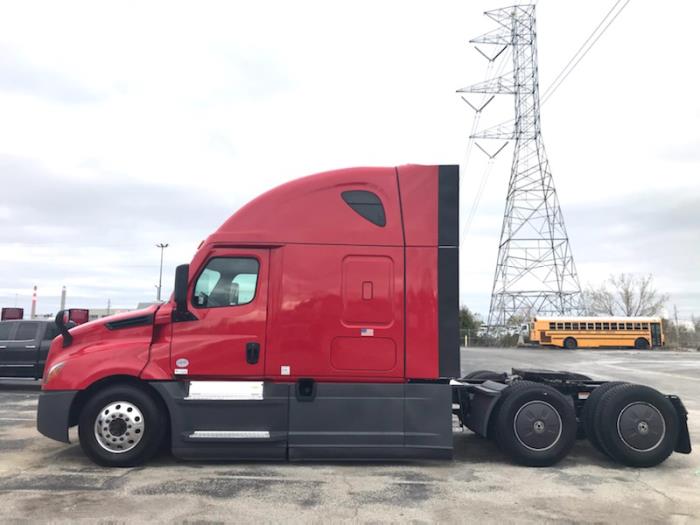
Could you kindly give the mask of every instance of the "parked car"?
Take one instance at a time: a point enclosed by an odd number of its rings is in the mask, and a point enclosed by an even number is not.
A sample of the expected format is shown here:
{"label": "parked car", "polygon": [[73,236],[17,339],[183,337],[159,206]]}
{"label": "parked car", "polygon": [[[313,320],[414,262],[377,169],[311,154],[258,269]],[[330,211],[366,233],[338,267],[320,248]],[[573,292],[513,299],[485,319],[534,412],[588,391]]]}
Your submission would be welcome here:
{"label": "parked car", "polygon": [[38,379],[42,377],[47,356],[52,339],[60,333],[54,320],[9,320],[0,322],[0,376],[9,377],[22,377]]}

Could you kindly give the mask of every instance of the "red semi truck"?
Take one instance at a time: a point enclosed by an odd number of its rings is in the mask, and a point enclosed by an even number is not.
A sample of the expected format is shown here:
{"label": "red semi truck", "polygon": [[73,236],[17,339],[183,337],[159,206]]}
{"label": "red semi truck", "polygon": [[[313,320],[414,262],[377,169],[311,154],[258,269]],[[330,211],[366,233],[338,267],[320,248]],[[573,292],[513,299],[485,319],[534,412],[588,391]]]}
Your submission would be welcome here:
{"label": "red semi truck", "polygon": [[171,301],[67,329],[60,313],[56,319],[62,334],[52,342],[36,417],[40,433],[67,443],[70,427],[77,426],[83,452],[102,466],[130,466],[144,463],[166,445],[176,457],[190,459],[319,460],[419,458],[452,458],[454,417],[477,434],[494,439],[515,462],[535,466],[551,465],[569,453],[579,429],[606,455],[627,465],[648,466],[660,463],[674,451],[690,453],[686,411],[678,398],[640,385],[594,381],[577,373],[514,369],[510,374],[481,371],[460,377],[459,304],[459,167],[406,165],[395,168],[359,168],[334,171],[301,178],[267,192],[239,210],[201,244],[189,265],[178,266]]}

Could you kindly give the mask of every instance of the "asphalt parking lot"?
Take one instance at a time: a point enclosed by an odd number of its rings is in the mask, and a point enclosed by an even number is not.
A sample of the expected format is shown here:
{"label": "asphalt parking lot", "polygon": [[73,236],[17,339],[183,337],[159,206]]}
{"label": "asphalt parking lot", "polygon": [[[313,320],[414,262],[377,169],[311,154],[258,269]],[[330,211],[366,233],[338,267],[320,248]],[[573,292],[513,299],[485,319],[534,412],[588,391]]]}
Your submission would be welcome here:
{"label": "asphalt parking lot", "polygon": [[[580,523],[601,522],[636,523],[645,522],[696,523],[700,518],[700,455],[673,455],[659,467],[640,470],[622,467],[605,459],[585,441],[579,441],[569,457],[553,468],[539,469],[511,466],[494,445],[468,431],[455,434],[455,460],[450,462],[343,464],[184,463],[164,454],[145,468],[103,469],[86,460],[77,444],[66,445],[46,439],[35,430],[35,409],[39,386],[32,382],[0,380],[0,497],[3,522],[72,522],[79,521],[124,522],[169,521],[194,523],[290,521],[294,522],[361,521],[521,522],[548,521]],[[689,411],[691,439],[700,437],[700,353],[469,348],[462,351],[463,372],[484,368],[503,370],[521,366],[574,370],[602,379],[618,379],[648,384],[664,392],[680,395]]]}

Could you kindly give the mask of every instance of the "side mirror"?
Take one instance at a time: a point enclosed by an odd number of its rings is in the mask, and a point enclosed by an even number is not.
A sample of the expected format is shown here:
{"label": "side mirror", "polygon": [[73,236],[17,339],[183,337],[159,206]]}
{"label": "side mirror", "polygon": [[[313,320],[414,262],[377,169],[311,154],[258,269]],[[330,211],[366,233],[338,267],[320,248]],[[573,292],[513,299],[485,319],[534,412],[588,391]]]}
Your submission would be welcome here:
{"label": "side mirror", "polygon": [[68,346],[73,343],[73,338],[68,329],[69,317],[69,310],[62,310],[57,313],[55,319],[55,323],[60,332],[63,337],[63,348]]}
{"label": "side mirror", "polygon": [[189,265],[187,264],[177,266],[175,274],[174,297],[177,311],[182,312],[187,311],[187,294],[189,274]]}

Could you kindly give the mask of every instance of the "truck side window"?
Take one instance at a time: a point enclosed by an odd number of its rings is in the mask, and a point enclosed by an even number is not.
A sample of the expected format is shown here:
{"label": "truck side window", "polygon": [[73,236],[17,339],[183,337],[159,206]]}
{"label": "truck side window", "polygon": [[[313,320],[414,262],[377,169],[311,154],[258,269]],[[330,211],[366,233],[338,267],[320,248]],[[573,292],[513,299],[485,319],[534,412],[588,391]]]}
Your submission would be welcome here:
{"label": "truck side window", "polygon": [[354,211],[367,220],[376,225],[382,227],[386,226],[386,220],[384,208],[381,201],[377,195],[371,192],[362,190],[352,190],[350,191],[344,191],[341,195],[343,199]]}
{"label": "truck side window", "polygon": [[38,324],[31,322],[21,322],[15,334],[14,339],[16,341],[21,341],[34,340],[37,334]]}
{"label": "truck side window", "polygon": [[259,267],[259,262],[255,258],[232,257],[217,257],[210,260],[197,279],[192,300],[192,306],[202,308],[236,306],[250,303],[255,297]]}

